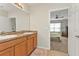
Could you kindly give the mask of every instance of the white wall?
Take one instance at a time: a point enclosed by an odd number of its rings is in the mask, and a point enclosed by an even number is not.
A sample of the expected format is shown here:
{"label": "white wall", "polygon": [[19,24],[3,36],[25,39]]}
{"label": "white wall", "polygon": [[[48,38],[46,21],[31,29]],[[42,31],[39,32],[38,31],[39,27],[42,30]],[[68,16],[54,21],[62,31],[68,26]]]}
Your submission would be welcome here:
{"label": "white wall", "polygon": [[9,13],[8,17],[11,18],[13,17],[16,18],[16,31],[25,30],[29,30],[29,15],[24,12],[20,10],[15,10],[17,11],[9,12]]}
{"label": "white wall", "polygon": [[78,35],[79,37],[79,4],[72,4],[70,8],[69,9],[69,22],[68,20],[69,30],[68,29],[69,33],[68,45],[69,51],[68,49],[69,55],[74,56],[79,56],[79,38],[75,37]]}
{"label": "white wall", "polygon": [[7,32],[11,31],[10,20],[8,18],[8,12],[3,10],[0,10],[0,33],[2,31]]}
{"label": "white wall", "polygon": [[49,25],[50,27],[49,23],[50,25],[49,14],[49,10],[53,9],[51,10],[57,9],[61,8],[59,9],[64,8],[70,7],[67,5],[69,4],[42,4],[39,6],[31,7],[32,11],[31,10],[30,21],[30,30],[34,30],[38,31],[38,47],[47,48],[45,49],[50,49],[50,30]]}

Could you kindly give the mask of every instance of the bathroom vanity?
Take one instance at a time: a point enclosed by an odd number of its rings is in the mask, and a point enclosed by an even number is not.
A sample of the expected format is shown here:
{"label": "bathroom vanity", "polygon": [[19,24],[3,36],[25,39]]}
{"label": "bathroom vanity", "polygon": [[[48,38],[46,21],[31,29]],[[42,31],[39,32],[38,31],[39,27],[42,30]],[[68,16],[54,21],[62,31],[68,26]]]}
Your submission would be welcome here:
{"label": "bathroom vanity", "polygon": [[25,32],[21,33],[23,32],[19,33],[11,34],[2,36],[2,38],[0,35],[0,56],[27,56],[31,54],[37,46],[37,32],[35,31],[33,32]]}

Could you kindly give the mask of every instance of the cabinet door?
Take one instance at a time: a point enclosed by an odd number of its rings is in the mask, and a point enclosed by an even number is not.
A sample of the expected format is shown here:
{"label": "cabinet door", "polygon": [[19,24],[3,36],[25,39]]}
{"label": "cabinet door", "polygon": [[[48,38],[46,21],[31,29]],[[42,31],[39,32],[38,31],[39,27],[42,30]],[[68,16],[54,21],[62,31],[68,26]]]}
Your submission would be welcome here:
{"label": "cabinet door", "polygon": [[31,41],[28,37],[27,44],[27,50],[28,50],[27,54],[29,55],[31,51]]}
{"label": "cabinet door", "polygon": [[27,40],[27,44],[28,52],[27,51],[28,55],[36,48],[37,44],[37,39],[36,35],[33,35],[29,36]]}
{"label": "cabinet door", "polygon": [[30,36],[29,35],[27,42],[28,54],[30,54],[32,52],[33,48],[33,38]]}
{"label": "cabinet door", "polygon": [[26,41],[25,41],[23,42],[22,42],[15,46],[15,56],[25,56],[26,54]]}
{"label": "cabinet door", "polygon": [[0,56],[14,56],[14,48],[12,47],[7,49],[6,49],[0,52]]}
{"label": "cabinet door", "polygon": [[37,35],[34,35],[34,48],[38,47],[37,46]]}
{"label": "cabinet door", "polygon": [[31,53],[33,51],[34,47],[34,37],[30,37],[30,39],[31,43],[30,41],[31,47],[30,45]]}

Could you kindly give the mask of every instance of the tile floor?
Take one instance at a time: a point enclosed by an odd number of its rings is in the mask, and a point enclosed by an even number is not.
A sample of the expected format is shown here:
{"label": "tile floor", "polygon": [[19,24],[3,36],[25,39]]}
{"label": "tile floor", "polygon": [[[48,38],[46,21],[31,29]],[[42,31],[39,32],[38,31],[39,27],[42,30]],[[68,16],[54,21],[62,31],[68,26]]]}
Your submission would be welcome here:
{"label": "tile floor", "polygon": [[68,54],[63,52],[53,50],[49,50],[38,48],[36,49],[35,50],[31,55],[32,56],[68,56]]}
{"label": "tile floor", "polygon": [[68,38],[64,37],[59,38],[61,39],[61,42],[56,41],[58,42],[55,41],[51,41],[51,50],[48,50],[40,48],[35,49],[35,51],[30,55],[33,56],[68,56]]}

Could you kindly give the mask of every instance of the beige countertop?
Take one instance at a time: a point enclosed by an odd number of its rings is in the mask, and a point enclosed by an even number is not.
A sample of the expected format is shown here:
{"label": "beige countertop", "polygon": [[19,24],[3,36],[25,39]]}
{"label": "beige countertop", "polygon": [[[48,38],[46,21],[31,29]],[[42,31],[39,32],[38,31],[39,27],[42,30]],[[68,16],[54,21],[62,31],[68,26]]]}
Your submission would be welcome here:
{"label": "beige countertop", "polygon": [[2,43],[13,40],[18,39],[18,38],[26,36],[26,37],[38,32],[34,31],[19,31],[17,32],[8,32],[3,35],[0,35],[0,43]]}

